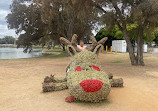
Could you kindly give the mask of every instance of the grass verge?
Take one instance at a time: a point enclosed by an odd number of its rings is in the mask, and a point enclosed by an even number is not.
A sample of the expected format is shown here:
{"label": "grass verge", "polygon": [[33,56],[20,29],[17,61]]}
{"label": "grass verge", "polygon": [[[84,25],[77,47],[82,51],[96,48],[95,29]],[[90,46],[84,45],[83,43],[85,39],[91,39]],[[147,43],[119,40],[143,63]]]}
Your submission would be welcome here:
{"label": "grass verge", "polygon": [[56,50],[47,50],[44,52],[57,52],[61,54],[56,54],[58,55],[55,54],[45,55],[38,58],[59,58],[66,57],[67,56],[66,51]]}

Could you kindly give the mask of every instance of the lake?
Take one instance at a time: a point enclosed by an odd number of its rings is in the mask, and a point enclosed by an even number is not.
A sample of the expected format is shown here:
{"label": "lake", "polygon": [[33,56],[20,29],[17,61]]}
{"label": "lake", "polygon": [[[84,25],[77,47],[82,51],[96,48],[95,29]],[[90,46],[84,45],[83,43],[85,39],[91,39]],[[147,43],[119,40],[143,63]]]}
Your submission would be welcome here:
{"label": "lake", "polygon": [[12,59],[27,58],[38,57],[42,56],[42,49],[36,48],[38,49],[32,49],[34,50],[30,53],[23,53],[23,50],[25,49],[21,48],[16,49],[18,48],[0,48],[0,59]]}

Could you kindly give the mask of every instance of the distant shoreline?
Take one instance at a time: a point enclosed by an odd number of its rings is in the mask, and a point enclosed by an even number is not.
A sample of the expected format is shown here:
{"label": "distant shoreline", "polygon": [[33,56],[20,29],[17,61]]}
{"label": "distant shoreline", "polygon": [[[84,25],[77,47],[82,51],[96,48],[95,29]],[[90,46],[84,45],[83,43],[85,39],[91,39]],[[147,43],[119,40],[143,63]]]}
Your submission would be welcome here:
{"label": "distant shoreline", "polygon": [[7,47],[17,48],[17,45],[13,44],[0,44],[0,47],[4,47],[2,48]]}
{"label": "distant shoreline", "polygon": [[[13,44],[0,44],[0,48],[6,48],[4,47],[13,48],[17,48],[17,45]],[[31,48],[42,48],[42,46],[34,46]],[[18,48],[22,48],[24,47],[20,47]]]}

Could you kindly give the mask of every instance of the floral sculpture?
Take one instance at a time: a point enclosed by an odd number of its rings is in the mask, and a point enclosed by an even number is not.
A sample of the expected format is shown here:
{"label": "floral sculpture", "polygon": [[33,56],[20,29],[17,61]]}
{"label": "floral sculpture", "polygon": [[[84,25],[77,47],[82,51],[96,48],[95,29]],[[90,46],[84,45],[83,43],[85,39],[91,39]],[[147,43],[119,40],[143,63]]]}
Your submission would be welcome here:
{"label": "floral sculpture", "polygon": [[65,99],[68,102],[72,102],[76,100],[92,102],[98,102],[102,100],[105,100],[109,94],[111,89],[111,86],[123,86],[123,81],[122,79],[118,79],[116,80],[112,79],[112,74],[111,76],[106,73],[101,67],[98,58],[99,53],[102,48],[102,44],[104,44],[107,39],[108,38],[104,38],[98,42],[96,40],[94,36],[91,36],[92,43],[92,47],[87,51],[78,52],[76,45],[77,38],[77,34],[74,34],[71,42],[66,39],[62,37],[60,39],[61,42],[67,46],[67,49],[68,53],[71,57],[71,61],[66,71],[67,73],[66,78],[62,78],[60,79],[55,77],[51,75],[50,77],[47,76],[44,80],[43,86],[43,90],[44,92],[60,90],[68,88],[70,96]]}

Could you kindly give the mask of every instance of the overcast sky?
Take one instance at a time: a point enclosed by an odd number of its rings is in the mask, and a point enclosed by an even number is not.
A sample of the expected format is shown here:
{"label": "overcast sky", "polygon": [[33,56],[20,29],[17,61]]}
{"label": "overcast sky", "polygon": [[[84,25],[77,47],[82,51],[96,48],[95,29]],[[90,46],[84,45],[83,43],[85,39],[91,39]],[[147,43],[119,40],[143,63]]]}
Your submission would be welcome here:
{"label": "overcast sky", "polygon": [[16,35],[14,30],[10,30],[8,29],[5,17],[6,17],[9,12],[10,14],[10,9],[9,8],[12,0],[0,0],[0,38],[1,38],[8,35],[9,36],[14,36],[15,38]]}

